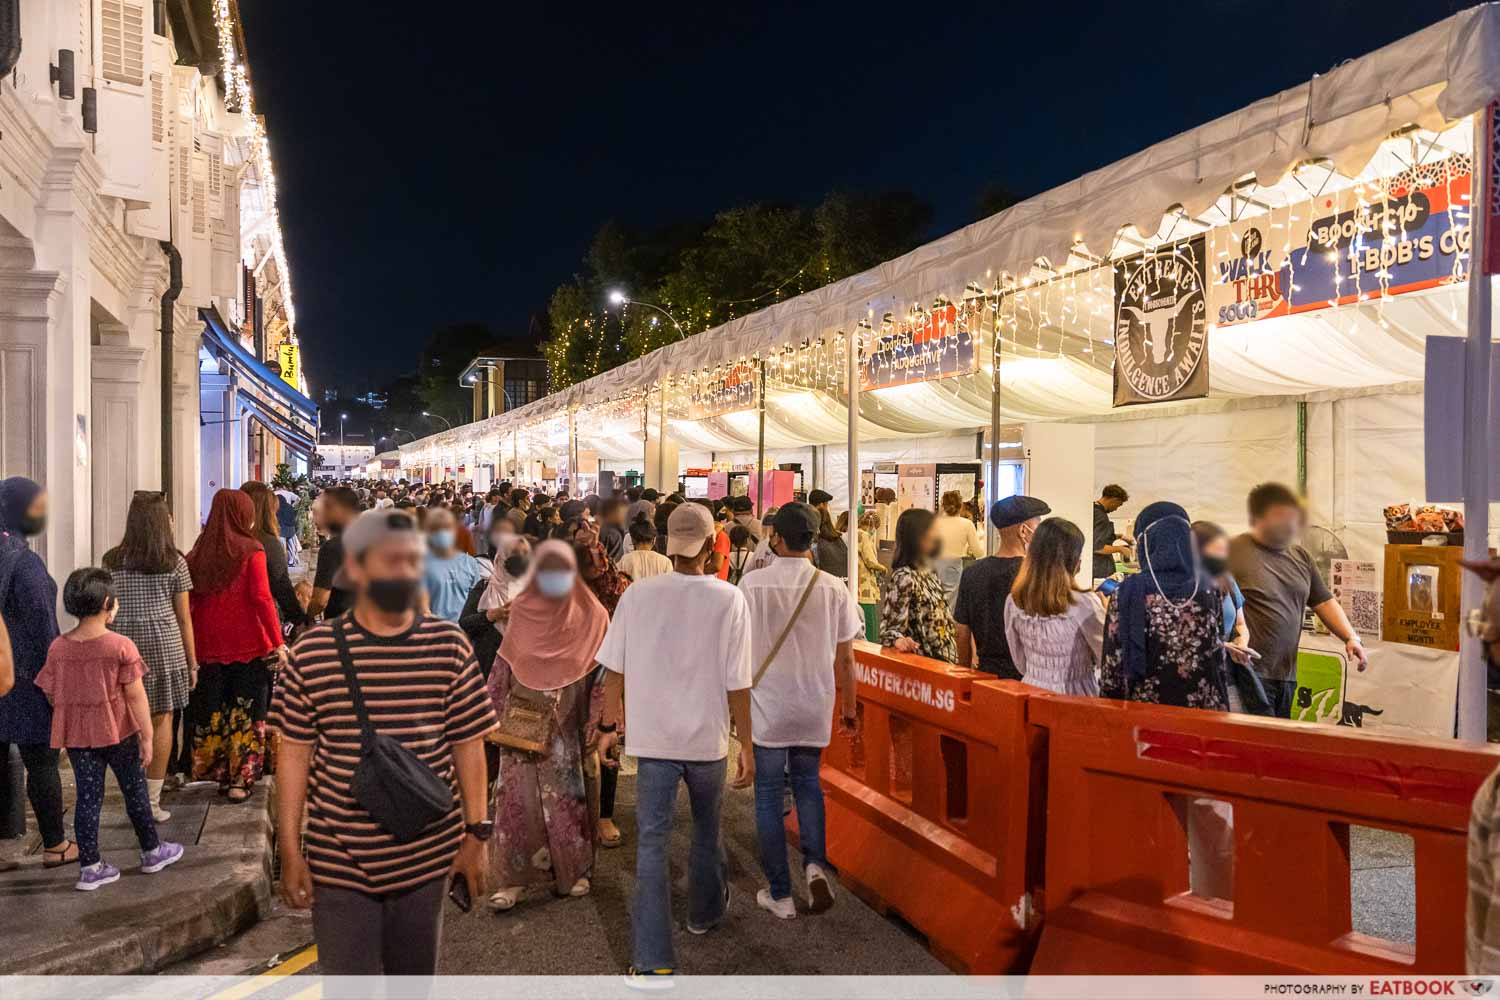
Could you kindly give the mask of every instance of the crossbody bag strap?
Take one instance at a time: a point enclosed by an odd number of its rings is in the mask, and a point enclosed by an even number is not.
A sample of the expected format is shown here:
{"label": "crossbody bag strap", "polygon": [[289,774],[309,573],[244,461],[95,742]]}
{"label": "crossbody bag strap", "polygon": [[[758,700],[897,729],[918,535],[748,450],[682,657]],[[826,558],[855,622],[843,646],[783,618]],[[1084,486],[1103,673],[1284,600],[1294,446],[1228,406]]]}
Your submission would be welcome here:
{"label": "crossbody bag strap", "polygon": [[363,695],[358,683],[346,635],[348,626],[345,618],[341,617],[332,623],[332,627],[337,651],[351,696],[361,731],[361,747],[366,748],[373,744],[375,733],[369,718]]}
{"label": "crossbody bag strap", "polygon": [[754,675],[751,687],[757,686],[773,661],[798,620],[823,571],[813,567],[811,576],[795,608],[778,637]]}

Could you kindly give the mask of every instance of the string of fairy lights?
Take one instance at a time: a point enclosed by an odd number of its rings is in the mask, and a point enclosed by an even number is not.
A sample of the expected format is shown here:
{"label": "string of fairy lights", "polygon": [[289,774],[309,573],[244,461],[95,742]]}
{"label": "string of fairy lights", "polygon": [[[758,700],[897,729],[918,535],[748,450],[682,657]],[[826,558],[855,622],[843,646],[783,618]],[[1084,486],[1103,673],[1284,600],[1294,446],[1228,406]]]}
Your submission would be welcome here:
{"label": "string of fairy lights", "polygon": [[266,228],[271,248],[280,275],[281,293],[287,321],[295,339],[295,308],[279,216],[276,179],[268,137],[262,118],[255,114],[247,67],[236,47],[236,0],[213,0],[213,15],[218,39],[222,78],[224,82],[226,107],[248,116],[251,123],[250,150],[262,187],[268,220]]}
{"label": "string of fairy lights", "polygon": [[[1027,359],[1068,359],[1100,373],[1109,373],[1115,359],[1116,289],[1136,260],[1166,251],[1181,253],[1203,274],[1205,297],[1244,266],[1270,310],[1264,315],[1239,302],[1239,311],[1207,316],[1206,330],[1250,354],[1256,319],[1316,310],[1341,333],[1353,334],[1364,317],[1388,329],[1385,307],[1397,294],[1412,288],[1409,276],[1398,286],[1396,268],[1437,255],[1440,263],[1422,287],[1463,282],[1468,268],[1469,196],[1473,159],[1463,148],[1469,125],[1460,122],[1447,131],[1407,130],[1384,143],[1358,178],[1346,178],[1326,162],[1295,164],[1279,186],[1262,185],[1252,178],[1231,187],[1195,218],[1179,208],[1166,214],[1156,233],[1143,235],[1130,226],[1119,229],[1105,255],[1095,257],[1079,239],[1061,266],[1040,260],[1026,275],[989,271],[967,283],[957,302],[941,296],[877,314],[873,305],[850,327],[857,342],[862,408],[879,419],[883,387],[921,381],[929,392],[972,407],[975,397],[990,391],[971,376],[984,375],[998,384],[1002,363]],[[847,342],[850,331],[838,330],[665,376],[658,383],[611,389],[607,400],[571,407],[574,435],[637,441],[662,416],[709,425],[734,437],[721,418],[784,394],[817,392],[841,404],[848,399]],[[466,449],[471,456],[512,447],[512,436],[545,451],[567,442],[571,414],[566,408],[513,431],[514,415],[460,428],[409,446],[416,466]],[[1438,236],[1418,235],[1425,204],[1445,200],[1449,227]],[[603,312],[569,325],[572,336],[602,333]],[[1259,242],[1252,265],[1236,265],[1252,257],[1246,241],[1253,229]],[[1449,320],[1459,322],[1457,296],[1448,297]],[[1343,307],[1373,302],[1374,310],[1356,313]]]}

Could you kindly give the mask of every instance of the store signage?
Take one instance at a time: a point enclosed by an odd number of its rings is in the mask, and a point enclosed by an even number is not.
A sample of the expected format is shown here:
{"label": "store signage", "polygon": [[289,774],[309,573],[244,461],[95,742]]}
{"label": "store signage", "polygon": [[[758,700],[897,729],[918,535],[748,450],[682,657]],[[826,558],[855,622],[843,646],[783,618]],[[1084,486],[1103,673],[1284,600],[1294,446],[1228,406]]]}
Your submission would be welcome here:
{"label": "store signage", "polygon": [[1205,240],[1202,236],[1121,260],[1116,267],[1114,405],[1119,406],[1206,397],[1209,385],[1206,343]]}
{"label": "store signage", "polygon": [[711,373],[695,382],[689,398],[688,414],[689,420],[701,420],[728,413],[752,409],[757,405],[758,367],[749,363],[740,363],[714,368]]}
{"label": "store signage", "polygon": [[1388,179],[1364,183],[1211,230],[1208,240],[1209,323],[1216,329],[1284,315],[1311,312],[1376,297],[1406,293],[1461,281],[1464,275],[1458,255],[1468,253],[1470,241],[1468,201],[1472,177],[1469,157],[1455,156],[1416,166]]}
{"label": "store signage", "polygon": [[294,389],[298,387],[300,378],[300,347],[294,343],[288,342],[280,345],[277,351],[277,358],[279,366],[279,373],[282,380]]}
{"label": "store signage", "polygon": [[873,347],[863,357],[861,389],[866,390],[920,382],[975,372],[974,331],[979,327],[981,304],[967,302],[961,307],[948,304],[934,309],[918,322],[904,322],[875,337]]}

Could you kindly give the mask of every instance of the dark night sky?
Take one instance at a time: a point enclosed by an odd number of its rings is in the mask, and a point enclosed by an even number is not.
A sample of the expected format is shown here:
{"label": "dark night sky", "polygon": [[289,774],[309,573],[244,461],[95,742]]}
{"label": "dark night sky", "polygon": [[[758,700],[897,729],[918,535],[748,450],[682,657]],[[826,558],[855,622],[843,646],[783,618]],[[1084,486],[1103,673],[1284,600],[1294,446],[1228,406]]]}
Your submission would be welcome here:
{"label": "dark night sky", "polygon": [[1214,0],[1188,2],[980,4],[879,3],[611,4],[591,12],[586,4],[364,0],[241,0],[257,109],[267,115],[306,366],[313,384],[354,390],[413,367],[426,334],[445,323],[482,320],[504,335],[524,335],[528,318],[577,270],[592,232],[609,217],[644,225],[699,217],[750,199],[815,201],[832,188],[913,190],[935,205],[934,237],[972,221],[977,193],[992,180],[1035,194],[1381,46],[1469,5],[1459,0]]}

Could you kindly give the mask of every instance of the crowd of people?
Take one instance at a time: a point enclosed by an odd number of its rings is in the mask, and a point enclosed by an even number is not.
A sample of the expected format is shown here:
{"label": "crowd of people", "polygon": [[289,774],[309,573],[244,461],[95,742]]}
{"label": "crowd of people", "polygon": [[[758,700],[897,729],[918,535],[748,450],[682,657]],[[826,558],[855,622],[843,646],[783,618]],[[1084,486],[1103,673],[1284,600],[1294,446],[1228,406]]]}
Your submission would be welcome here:
{"label": "crowd of people", "polygon": [[[74,570],[63,587],[63,606],[79,625],[60,635],[53,577],[24,540],[44,529],[47,497],[33,482],[0,482],[0,742],[19,744],[47,867],[79,864],[78,889],[93,890],[120,877],[97,849],[105,769],[114,770],[149,874],[182,857],[182,847],[159,839],[163,792],[190,781],[214,782],[228,803],[245,802],[263,775],[275,770],[283,897],[294,907],[311,906],[323,970],[332,974],[433,973],[445,899],[509,912],[534,893],[572,899],[590,893],[598,851],[623,842],[613,811],[622,752],[636,761],[636,857],[632,976],[665,977],[676,969],[669,856],[678,785],[686,785],[692,823],[686,931],[706,934],[725,918],[729,893],[719,827],[725,784],[753,791],[764,885],[756,901],[771,917],[789,919],[833,905],[818,767],[835,725],[856,728],[853,642],[858,639],[1071,694],[1286,715],[1304,607],[1313,609],[1363,668],[1360,642],[1296,538],[1305,518],[1297,496],[1273,483],[1248,496],[1249,533],[1234,538],[1167,501],[1145,506],[1126,535],[1107,516],[1129,499],[1119,486],[1106,487],[1096,507],[1093,588],[1081,584],[1086,535],[1037,497],[1008,496],[988,510],[999,543],[985,556],[970,503],[945,494],[941,512],[902,511],[888,560],[880,552],[875,511],[856,510],[855,593],[849,589],[848,511],[834,516],[826,491],[757,515],[747,496],[709,502],[641,488],[582,499],[506,483],[482,492],[454,483],[329,482],[311,497],[253,482],[218,491],[192,550],[178,553],[166,497],[147,491],[133,497],[123,537],[96,566]],[[67,749],[77,782],[73,837],[64,832],[59,752]],[[783,815],[796,809],[803,865],[799,908],[785,843]],[[299,510],[310,501],[316,563],[302,568]],[[1135,554],[1140,571],[1120,578],[1114,555]],[[420,787],[435,774],[444,792]],[[294,585],[289,565],[310,577]]]}

